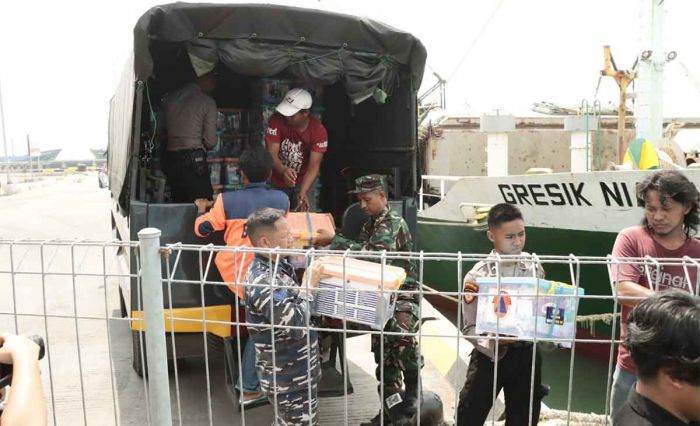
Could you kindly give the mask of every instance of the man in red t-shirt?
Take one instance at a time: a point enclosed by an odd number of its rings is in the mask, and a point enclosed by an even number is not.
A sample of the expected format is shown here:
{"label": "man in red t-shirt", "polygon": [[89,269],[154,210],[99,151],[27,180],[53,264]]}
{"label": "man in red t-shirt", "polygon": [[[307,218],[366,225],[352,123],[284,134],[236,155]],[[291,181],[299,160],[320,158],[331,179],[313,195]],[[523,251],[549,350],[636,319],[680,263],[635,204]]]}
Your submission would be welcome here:
{"label": "man in red t-shirt", "polygon": [[312,105],[312,97],[306,90],[297,88],[289,91],[268,121],[265,139],[267,149],[273,157],[272,185],[286,193],[290,199],[290,211],[296,210],[307,211],[309,207],[308,194],[318,176],[323,156],[327,149],[328,143],[328,136],[325,127],[310,115],[310,109]]}
{"label": "man in red t-shirt", "polygon": [[[644,209],[644,218],[641,225],[624,229],[619,233],[614,245],[612,255],[616,258],[674,258],[679,259],[685,256],[695,259],[700,259],[700,241],[694,237],[700,222],[699,206],[700,196],[694,184],[678,171],[664,170],[649,175],[637,188],[637,197]],[[633,307],[656,291],[662,291],[668,288],[678,288],[693,293],[697,292],[697,270],[689,263],[685,266],[679,262],[677,265],[663,265],[658,272],[655,264],[649,264],[647,269],[643,265],[627,263],[615,264],[611,265],[611,278],[615,286],[622,307],[621,316],[621,340],[625,338],[627,331],[626,320]],[[627,399],[629,393],[637,378],[635,365],[625,345],[619,345],[617,364],[614,374],[611,401],[611,417],[615,415]]]}

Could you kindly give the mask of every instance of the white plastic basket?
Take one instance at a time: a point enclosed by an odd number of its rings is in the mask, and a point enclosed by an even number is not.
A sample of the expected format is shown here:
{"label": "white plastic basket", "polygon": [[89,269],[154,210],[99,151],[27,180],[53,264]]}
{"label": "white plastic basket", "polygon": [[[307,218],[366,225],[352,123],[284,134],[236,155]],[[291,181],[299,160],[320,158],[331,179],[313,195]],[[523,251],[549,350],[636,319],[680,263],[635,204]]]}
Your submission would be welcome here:
{"label": "white plastic basket", "polygon": [[314,314],[335,318],[365,325],[377,330],[382,330],[389,318],[393,316],[396,298],[396,291],[375,289],[362,283],[349,281],[343,291],[343,279],[334,277],[324,279],[320,281],[314,304]]}

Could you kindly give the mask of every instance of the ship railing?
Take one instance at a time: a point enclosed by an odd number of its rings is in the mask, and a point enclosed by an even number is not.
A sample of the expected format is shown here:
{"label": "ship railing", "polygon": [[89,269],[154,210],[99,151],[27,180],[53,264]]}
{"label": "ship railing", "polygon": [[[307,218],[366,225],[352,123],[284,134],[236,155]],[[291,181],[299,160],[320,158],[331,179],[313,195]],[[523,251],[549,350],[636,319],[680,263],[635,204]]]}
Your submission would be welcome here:
{"label": "ship railing", "polygon": [[[237,283],[248,288],[268,289],[313,295],[313,303],[326,303],[323,294],[334,294],[337,307],[334,320],[305,320],[294,325],[272,325],[270,333],[298,335],[311,348],[313,331],[323,336],[321,347],[336,354],[324,362],[324,377],[336,377],[334,399],[321,392],[324,407],[318,415],[322,423],[356,424],[370,419],[379,409],[379,397],[373,392],[352,392],[353,383],[357,389],[377,389],[369,347],[370,336],[379,338],[379,360],[386,357],[385,338],[414,336],[426,364],[418,378],[424,397],[437,394],[441,398],[444,417],[459,423],[458,405],[472,346],[465,338],[492,342],[497,359],[504,341],[532,342],[532,355],[527,371],[530,376],[530,395],[537,395],[535,374],[539,358],[548,359],[554,354],[569,360],[564,379],[543,402],[540,419],[557,418],[569,424],[606,424],[609,420],[610,391],[621,317],[619,303],[623,300],[612,283],[622,268],[634,267],[643,274],[656,292],[673,285],[698,296],[699,261],[689,258],[670,259],[527,255],[507,256],[461,253],[334,251],[319,249],[262,249],[161,243],[158,230],[148,229],[139,233],[139,242],[42,240],[0,240],[0,291],[7,297],[0,299],[0,332],[39,334],[46,340],[46,356],[40,363],[51,424],[213,424],[217,418],[227,418],[233,424],[269,424],[277,412],[279,393],[270,394],[271,406],[262,410],[240,402],[237,378],[244,374],[242,363],[246,341],[245,327],[254,326],[250,317],[239,315],[243,302],[231,294],[231,318],[209,318],[205,311],[205,299],[212,289],[229,292],[228,284],[212,277],[216,254],[262,254],[268,261],[269,270],[279,270],[284,258],[294,259],[301,270],[329,255],[342,262],[341,287],[315,286],[312,274],[303,275],[299,285],[285,285],[279,282]],[[468,331],[461,307],[467,306],[462,280],[476,262],[485,262],[497,274],[511,270],[514,263],[531,272],[530,291],[513,292],[508,279],[498,279],[495,289],[484,285],[475,293],[478,313],[493,312],[497,332],[485,335],[475,333],[489,325],[488,319],[477,320],[475,332]],[[566,324],[565,306],[578,306],[577,325],[599,318],[610,323],[610,332],[586,333],[582,331],[556,337],[537,332],[537,312],[532,317],[532,335],[508,337],[508,309],[521,309],[520,299],[536,307],[545,299],[553,309],[547,327]],[[366,300],[393,300],[413,294],[425,322],[413,332],[397,332],[360,325],[357,308],[371,308]],[[187,365],[174,361],[182,349],[172,331],[183,325],[197,326],[204,362]],[[353,258],[381,264],[377,286],[352,287],[348,264]],[[404,265],[419,285],[409,290],[389,286],[387,265]],[[184,289],[201,297],[201,315],[187,315],[174,306],[175,295]],[[594,375],[584,354],[604,352],[607,370],[594,385],[582,384],[582,376]],[[119,283],[124,280],[136,282],[137,315],[121,306]],[[597,395],[595,415],[576,413],[581,392]],[[486,424],[496,424],[504,406],[496,385],[490,391],[495,414]],[[117,251],[127,251],[132,258],[135,273],[120,272]],[[611,286],[601,286],[595,268],[609,271]],[[682,277],[670,279],[658,272],[682,267]],[[199,265],[198,274],[183,276],[184,263]],[[373,314],[383,323],[393,312],[375,308]],[[131,367],[139,363],[149,380],[140,380]],[[543,269],[548,279],[567,283],[570,287],[554,285],[537,272]],[[554,368],[552,362],[542,362],[543,371]],[[452,303],[439,312],[433,306],[445,306],[440,301]],[[530,413],[539,403],[531,396]],[[498,382],[499,369],[495,367],[493,384]],[[446,268],[446,273],[435,275],[435,268]],[[230,412],[231,405],[239,408],[239,416]],[[278,372],[274,371],[271,385],[274,389]],[[584,316],[592,308],[604,310]],[[313,380],[307,367],[306,381]],[[273,365],[276,350],[272,339]],[[545,289],[567,288],[562,292]],[[383,378],[385,365],[379,366]]]}
{"label": "ship railing", "polygon": [[[418,210],[423,212],[424,206],[424,199],[427,198],[436,199],[435,203],[443,199],[446,193],[447,189],[446,187],[448,182],[456,182],[464,178],[463,176],[453,176],[431,175],[421,175],[421,183],[418,196],[419,199]],[[431,181],[438,181],[436,186],[431,185]],[[435,193],[435,189],[437,189],[438,193]]]}

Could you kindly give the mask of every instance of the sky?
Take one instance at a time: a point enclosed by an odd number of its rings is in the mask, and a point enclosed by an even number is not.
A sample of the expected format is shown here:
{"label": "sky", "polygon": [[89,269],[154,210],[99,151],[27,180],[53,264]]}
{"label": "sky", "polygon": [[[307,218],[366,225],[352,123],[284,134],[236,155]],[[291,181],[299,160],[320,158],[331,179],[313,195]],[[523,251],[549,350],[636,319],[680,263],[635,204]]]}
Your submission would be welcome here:
{"label": "sky", "polygon": [[[631,67],[637,55],[643,50],[646,33],[642,10],[649,0],[434,0],[428,2],[401,0],[277,0],[273,3],[328,10],[369,17],[413,34],[423,42],[428,52],[426,72],[421,93],[435,82],[433,71],[447,79],[447,106],[450,111],[479,115],[497,110],[522,116],[537,116],[530,109],[533,102],[544,100],[567,106],[580,105],[583,99],[593,102],[603,62],[603,45],[610,45],[619,68]],[[137,19],[151,7],[162,2],[143,0],[101,1],[32,1],[2,0],[0,4],[0,74],[9,154],[25,154],[28,134],[33,147],[43,149],[63,148],[76,151],[107,146],[107,124],[109,100],[115,89],[125,62],[132,49],[132,32]],[[666,50],[678,51],[678,59],[665,67],[664,116],[700,116],[700,57],[697,53],[697,42],[700,38],[700,3],[696,0],[665,0],[666,12],[664,35]],[[604,104],[617,101],[617,86],[611,78],[603,78],[597,98]],[[683,65],[689,69],[696,82],[686,76]]]}

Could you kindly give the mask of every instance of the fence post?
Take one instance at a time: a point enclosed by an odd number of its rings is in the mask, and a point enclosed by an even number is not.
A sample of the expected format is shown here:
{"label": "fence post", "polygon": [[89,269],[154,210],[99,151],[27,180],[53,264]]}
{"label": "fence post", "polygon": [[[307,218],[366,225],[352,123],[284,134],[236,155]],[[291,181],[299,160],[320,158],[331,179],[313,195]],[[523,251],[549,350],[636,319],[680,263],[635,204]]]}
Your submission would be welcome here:
{"label": "fence post", "polygon": [[150,419],[154,425],[172,425],[169,380],[167,365],[167,354],[165,330],[161,265],[161,261],[159,252],[161,231],[155,228],[145,228],[138,232],[143,303],[145,324],[146,360],[148,376],[149,406]]}

